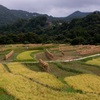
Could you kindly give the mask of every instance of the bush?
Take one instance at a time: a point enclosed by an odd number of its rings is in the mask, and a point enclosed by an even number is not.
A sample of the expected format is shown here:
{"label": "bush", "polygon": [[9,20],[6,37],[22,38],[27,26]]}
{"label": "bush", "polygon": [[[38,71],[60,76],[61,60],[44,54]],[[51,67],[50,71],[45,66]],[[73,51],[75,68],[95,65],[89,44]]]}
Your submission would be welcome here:
{"label": "bush", "polygon": [[28,41],[24,41],[24,44],[30,44],[30,42]]}

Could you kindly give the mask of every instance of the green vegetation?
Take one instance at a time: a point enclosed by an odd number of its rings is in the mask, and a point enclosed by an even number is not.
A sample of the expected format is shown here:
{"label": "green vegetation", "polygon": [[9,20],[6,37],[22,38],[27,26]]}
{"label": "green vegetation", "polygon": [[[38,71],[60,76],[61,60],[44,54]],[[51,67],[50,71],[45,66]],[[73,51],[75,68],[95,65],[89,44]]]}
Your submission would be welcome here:
{"label": "green vegetation", "polygon": [[85,16],[87,17],[73,19],[70,23],[66,22],[63,22],[62,25],[52,25],[50,26],[49,27],[47,19],[48,20],[46,16],[39,16],[28,19],[20,19],[12,24],[5,25],[0,27],[0,33],[3,33],[1,34],[0,35],[0,44],[8,44],[25,43],[23,44],[30,43],[68,43],[73,45],[80,44],[93,44],[97,45],[100,44],[100,28],[99,30],[100,24],[100,12],[95,12]]}
{"label": "green vegetation", "polygon": [[[3,25],[14,22],[15,21],[21,18],[27,19],[30,18],[38,16],[41,16],[43,14],[36,13],[31,13],[26,11],[20,10],[11,10],[1,5],[0,6],[0,16],[1,14],[0,19],[1,19],[0,22],[0,26]],[[77,11],[75,12],[69,16],[65,17],[58,17],[60,18],[57,17],[49,16],[46,14],[44,14],[47,18],[49,20],[47,21],[52,21],[53,24],[58,25],[58,23],[64,22],[65,21],[69,21],[73,19],[73,18],[77,18],[84,17],[90,13],[83,13],[79,11]]]}
{"label": "green vegetation", "polygon": [[85,71],[86,71],[91,74],[100,75],[100,66],[99,68],[96,64],[95,66],[93,65],[86,64],[85,62],[77,61],[72,61],[74,62],[70,62],[66,63],[68,62],[64,62],[62,63],[66,65],[64,66],[69,66],[70,68],[79,69]]}
{"label": "green vegetation", "polygon": [[[83,59],[79,61],[86,62],[93,59],[100,58],[100,56],[93,56],[95,57],[91,57],[84,59]],[[89,56],[89,55],[88,54],[88,56]],[[86,55],[86,57],[87,57],[87,56]]]}
{"label": "green vegetation", "polygon": [[16,99],[12,96],[7,94],[4,90],[0,88],[0,100],[14,100]]}
{"label": "green vegetation", "polygon": [[84,73],[89,73],[87,71],[74,68],[72,68],[68,66],[66,66],[60,63],[56,62],[57,66],[62,69],[70,72],[79,73],[79,74]]}

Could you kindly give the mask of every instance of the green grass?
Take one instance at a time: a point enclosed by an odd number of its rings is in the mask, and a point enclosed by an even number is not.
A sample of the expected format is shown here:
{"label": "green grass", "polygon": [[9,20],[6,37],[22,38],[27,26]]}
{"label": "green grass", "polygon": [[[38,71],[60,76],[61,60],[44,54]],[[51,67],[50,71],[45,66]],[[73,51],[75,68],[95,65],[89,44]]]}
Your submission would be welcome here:
{"label": "green grass", "polygon": [[55,62],[59,68],[61,68],[63,70],[70,72],[79,73],[77,74],[85,73],[89,73],[89,72],[82,69],[72,68],[67,65],[68,66],[61,64],[63,63]]}
{"label": "green grass", "polygon": [[5,51],[7,51],[10,50],[8,51],[12,50],[23,49],[25,48],[21,46],[22,47],[7,47],[1,48]]}
{"label": "green grass", "polygon": [[70,62],[64,62],[62,63],[66,65],[64,66],[70,66],[68,67],[73,68],[87,71],[88,72],[91,74],[100,75],[100,67],[96,65],[94,66],[95,65],[90,65],[80,61],[74,61]]}
{"label": "green grass", "polygon": [[[0,88],[0,100],[14,100],[16,99],[12,96],[7,94],[4,90]],[[17,98],[17,100],[18,100],[18,99]]]}
{"label": "green grass", "polygon": [[[100,56],[93,56],[95,57],[91,57],[84,59],[83,59],[79,61],[86,62],[93,59],[100,58]],[[85,57],[87,57],[86,55]],[[89,55],[88,54],[88,56],[89,56]]]}
{"label": "green grass", "polygon": [[[55,75],[55,76],[64,77],[71,76],[78,75],[78,73],[70,72],[66,72],[68,71],[63,70],[58,67],[57,66],[55,63],[48,63],[49,65],[49,67],[51,71],[48,73]],[[26,67],[34,71],[41,72],[39,71],[43,72],[44,72],[44,71],[40,64],[38,63],[23,63]]]}
{"label": "green grass", "polygon": [[3,55],[5,55],[9,53],[11,51],[0,51],[0,56]]}
{"label": "green grass", "polygon": [[33,71],[40,72],[44,72],[43,68],[41,67],[39,63],[22,63],[26,66],[25,67]]}
{"label": "green grass", "polygon": [[29,47],[29,50],[42,50],[52,48],[59,47],[56,45],[52,45],[54,46],[45,46],[33,47]]}
{"label": "green grass", "polygon": [[66,71],[58,67],[56,63],[55,62],[53,63],[49,63],[49,66],[51,71],[49,73],[53,74],[60,77],[64,77],[77,75],[79,73],[77,73]]}

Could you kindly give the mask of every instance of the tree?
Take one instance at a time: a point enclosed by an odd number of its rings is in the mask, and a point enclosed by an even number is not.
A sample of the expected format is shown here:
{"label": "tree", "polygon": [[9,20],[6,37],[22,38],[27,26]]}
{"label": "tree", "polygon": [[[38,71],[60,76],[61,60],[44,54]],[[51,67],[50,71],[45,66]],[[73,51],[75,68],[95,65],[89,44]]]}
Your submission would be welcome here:
{"label": "tree", "polygon": [[74,45],[84,44],[85,43],[85,39],[82,37],[77,37],[73,39],[71,44]]}

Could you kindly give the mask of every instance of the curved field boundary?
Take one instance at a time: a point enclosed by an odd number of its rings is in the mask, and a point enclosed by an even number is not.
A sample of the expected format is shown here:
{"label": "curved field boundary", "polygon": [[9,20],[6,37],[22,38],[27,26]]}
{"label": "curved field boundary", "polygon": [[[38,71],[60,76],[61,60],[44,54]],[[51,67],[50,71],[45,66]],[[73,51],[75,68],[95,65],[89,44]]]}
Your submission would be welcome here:
{"label": "curved field boundary", "polygon": [[6,89],[4,90],[7,91],[8,95],[11,95],[15,97],[15,99],[22,100],[100,100],[100,96],[92,94],[86,94],[72,93],[68,93],[60,91],[55,91],[46,87],[40,86],[42,85],[35,83],[37,82],[32,82],[31,80],[27,79],[22,76],[18,75],[14,75],[11,73],[5,73],[4,75],[0,76],[0,88]]}
{"label": "curved field boundary", "polygon": [[11,63],[7,64],[8,68],[10,69],[12,73],[22,75],[29,78],[33,79],[33,80],[42,84],[47,85],[54,88],[59,89],[65,88],[67,86],[60,81],[53,75],[45,72],[38,72],[32,71],[28,69],[23,65],[17,62],[13,62],[15,63]]}
{"label": "curved field boundary", "polygon": [[7,72],[7,71],[1,63],[0,64],[0,74],[3,73]]}
{"label": "curved field boundary", "polygon": [[17,60],[21,61],[25,61],[24,60],[26,61],[29,60],[34,60],[32,56],[30,55],[31,53],[39,51],[40,50],[34,50],[30,51],[26,51],[21,53],[17,56]]}
{"label": "curved field boundary", "polygon": [[[44,61],[47,62],[67,62],[71,61],[80,60],[92,57],[99,56],[100,56],[100,54],[96,54],[94,55],[93,55],[85,57],[75,59],[63,60],[51,61]],[[39,61],[34,61],[36,62],[30,61],[22,62],[24,61],[20,62],[21,63],[39,63]],[[3,64],[11,63],[13,62],[0,62]]]}
{"label": "curved field boundary", "polygon": [[[86,62],[87,63],[85,64],[96,65],[100,66],[100,58],[96,58],[98,59],[93,59]],[[100,68],[100,67],[99,66],[99,68]]]}

